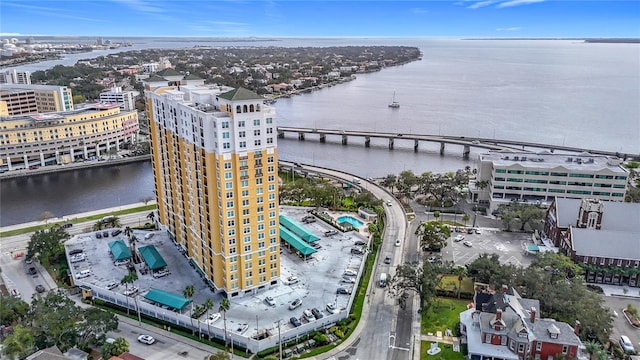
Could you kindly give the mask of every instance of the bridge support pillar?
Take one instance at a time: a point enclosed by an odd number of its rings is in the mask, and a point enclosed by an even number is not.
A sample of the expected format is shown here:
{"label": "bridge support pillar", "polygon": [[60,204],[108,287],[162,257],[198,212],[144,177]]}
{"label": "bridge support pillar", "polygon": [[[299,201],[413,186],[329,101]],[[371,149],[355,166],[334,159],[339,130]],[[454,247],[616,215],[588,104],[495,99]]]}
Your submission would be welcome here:
{"label": "bridge support pillar", "polygon": [[298,135],[298,140],[300,141],[304,141],[305,139],[305,134],[303,132],[299,132]]}
{"label": "bridge support pillar", "polygon": [[280,138],[284,139],[285,137],[285,132],[283,131],[278,131],[277,137]]}
{"label": "bridge support pillar", "polygon": [[417,140],[414,140],[414,152],[418,152],[419,146],[419,140],[415,139]]}
{"label": "bridge support pillar", "polygon": [[41,150],[39,154],[40,158],[40,166],[44,167],[45,165],[44,153]]}
{"label": "bridge support pillar", "polygon": [[367,136],[365,138],[365,147],[368,148],[370,147],[370,138],[371,137]]}
{"label": "bridge support pillar", "polygon": [[[25,168],[25,169],[29,169],[29,164],[28,157],[25,153],[23,156],[23,161]],[[56,149],[56,153],[57,155],[57,151]]]}
{"label": "bridge support pillar", "polygon": [[326,141],[326,134],[320,134],[320,135],[319,139],[321,143],[325,143]]}
{"label": "bridge support pillar", "polygon": [[464,145],[463,154],[463,159],[467,160],[469,159],[470,151],[470,146],[468,145]]}
{"label": "bridge support pillar", "polygon": [[347,145],[348,143],[348,136],[346,135],[342,135],[342,145]]}
{"label": "bridge support pillar", "polygon": [[394,139],[392,138],[389,139],[389,145],[388,143],[389,150],[393,150],[394,148]]}
{"label": "bridge support pillar", "polygon": [[446,143],[442,142],[440,144],[440,155],[443,156],[444,156],[445,152],[445,144]]}

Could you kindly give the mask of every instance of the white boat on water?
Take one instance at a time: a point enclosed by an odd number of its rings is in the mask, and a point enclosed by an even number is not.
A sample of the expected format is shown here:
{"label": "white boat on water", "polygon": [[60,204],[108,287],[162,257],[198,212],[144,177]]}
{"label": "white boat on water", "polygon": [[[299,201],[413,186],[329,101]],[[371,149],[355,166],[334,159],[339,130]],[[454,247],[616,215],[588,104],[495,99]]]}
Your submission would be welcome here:
{"label": "white boat on water", "polygon": [[395,91],[393,95],[392,101],[388,106],[388,107],[393,108],[399,108],[400,106],[400,104],[396,101],[395,96]]}

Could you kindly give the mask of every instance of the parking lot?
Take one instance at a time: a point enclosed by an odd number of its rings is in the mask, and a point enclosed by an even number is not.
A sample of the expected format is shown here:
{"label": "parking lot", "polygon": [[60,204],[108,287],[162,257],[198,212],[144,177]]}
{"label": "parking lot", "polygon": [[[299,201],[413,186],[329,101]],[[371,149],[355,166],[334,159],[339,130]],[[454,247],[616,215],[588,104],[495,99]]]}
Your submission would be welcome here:
{"label": "parking lot", "polygon": [[[345,309],[349,302],[350,294],[337,294],[339,286],[349,290],[356,285],[356,277],[344,275],[346,270],[358,273],[363,263],[363,255],[355,253],[351,249],[364,247],[355,243],[368,242],[366,238],[355,232],[325,236],[325,232],[334,228],[320,220],[308,224],[302,223],[302,218],[309,215],[306,208],[282,206],[279,211],[303,225],[307,229],[321,238],[317,252],[307,259],[300,258],[293,249],[282,245],[281,260],[281,282],[277,285],[260,290],[256,293],[230,298],[230,310],[226,313],[228,330],[248,336],[265,329],[277,329],[277,323],[282,319],[282,324],[291,327],[290,318],[295,317],[305,322],[304,310],[316,308],[326,314],[328,304],[332,304],[340,311]],[[137,272],[138,279],[132,284],[140,290],[131,297],[139,301],[146,301],[143,296],[150,289],[159,289],[181,295],[187,285],[194,285],[195,291],[193,298],[194,305],[203,304],[209,297],[215,304],[213,312],[217,311],[222,297],[212,291],[165,232],[157,231],[152,237],[146,236],[149,232],[136,230],[133,234],[137,237],[136,248],[153,244],[167,264],[169,275],[156,279],[149,273]],[[119,282],[129,273],[125,265],[115,265],[110,255],[108,243],[117,239],[122,240],[128,248],[129,244],[123,233],[113,237],[110,233],[115,229],[108,229],[110,236],[97,239],[94,232],[75,236],[64,244],[69,258],[69,252],[81,249],[85,259],[70,265],[76,278],[81,272],[91,274],[82,280],[106,289],[109,284],[119,284],[110,291],[123,293],[126,287]],[[298,298],[303,303],[294,310],[289,310],[289,304]],[[218,318],[208,325],[223,328],[223,320]],[[200,319],[205,327],[207,315],[205,313]],[[274,305],[267,304],[266,297],[272,297]],[[298,278],[294,283],[288,284],[289,277]]]}
{"label": "parking lot", "polygon": [[[518,266],[527,267],[535,257],[527,254],[523,249],[523,244],[531,244],[531,234],[523,233],[506,232],[495,229],[481,228],[481,234],[472,233],[474,234],[452,232],[451,237],[447,240],[447,245],[442,251],[442,256],[444,260],[452,261],[457,265],[461,266],[470,263],[483,253],[499,254],[501,263],[509,263]],[[460,241],[455,241],[456,235],[461,235],[465,238]]]}

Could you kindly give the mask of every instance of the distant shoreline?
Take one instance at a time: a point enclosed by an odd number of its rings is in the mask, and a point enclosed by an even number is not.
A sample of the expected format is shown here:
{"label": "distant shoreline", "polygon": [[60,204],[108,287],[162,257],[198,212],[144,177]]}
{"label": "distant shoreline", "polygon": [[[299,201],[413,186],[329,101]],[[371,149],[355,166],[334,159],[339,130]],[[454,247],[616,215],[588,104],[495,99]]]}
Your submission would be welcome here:
{"label": "distant shoreline", "polygon": [[636,43],[640,44],[640,38],[464,38],[460,40],[562,40],[579,41],[583,41],[586,43]]}

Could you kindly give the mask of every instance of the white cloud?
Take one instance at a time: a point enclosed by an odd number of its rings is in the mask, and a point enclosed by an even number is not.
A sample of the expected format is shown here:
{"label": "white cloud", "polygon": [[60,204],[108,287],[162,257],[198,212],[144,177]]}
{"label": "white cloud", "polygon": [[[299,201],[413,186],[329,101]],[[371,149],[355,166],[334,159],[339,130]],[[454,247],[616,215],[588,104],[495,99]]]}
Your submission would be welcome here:
{"label": "white cloud", "polygon": [[17,33],[10,33],[0,32],[0,37],[8,37],[10,36],[14,37],[19,36],[25,36],[25,34]]}
{"label": "white cloud", "polygon": [[424,14],[428,13],[428,10],[424,8],[411,8],[410,11],[415,14]]}
{"label": "white cloud", "polygon": [[131,8],[140,12],[149,13],[161,13],[165,11],[162,7],[154,6],[154,2],[142,0],[114,0],[114,1],[125,5]]}
{"label": "white cloud", "polygon": [[522,29],[519,27],[509,27],[507,28],[497,28],[496,31],[518,31]]}
{"label": "white cloud", "polygon": [[498,0],[487,0],[483,1],[476,2],[473,4],[466,7],[469,9],[475,9],[487,6],[492,5],[500,1]]}
{"label": "white cloud", "polygon": [[546,0],[511,0],[509,1],[503,2],[497,5],[496,8],[512,7],[514,6],[525,5],[542,2]]}

